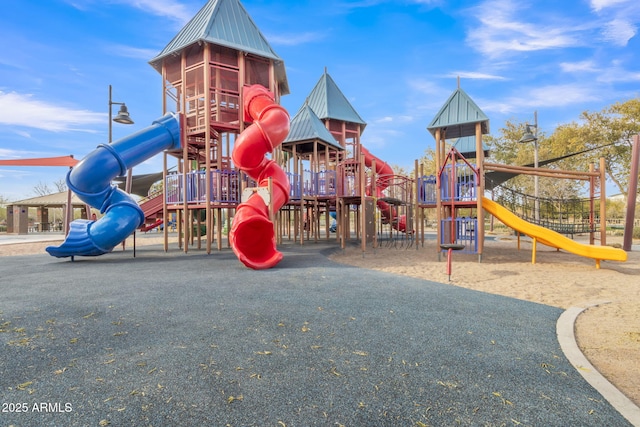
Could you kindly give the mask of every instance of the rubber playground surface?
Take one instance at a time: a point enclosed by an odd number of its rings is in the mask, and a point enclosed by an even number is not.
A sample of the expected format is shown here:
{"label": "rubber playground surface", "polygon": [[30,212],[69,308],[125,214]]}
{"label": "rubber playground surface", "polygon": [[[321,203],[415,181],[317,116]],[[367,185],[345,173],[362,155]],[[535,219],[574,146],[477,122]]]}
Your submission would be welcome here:
{"label": "rubber playground surface", "polygon": [[129,249],[94,258],[57,259],[46,254],[0,258],[0,364],[1,426],[167,426],[450,426],[619,426],[632,425],[584,380],[563,354],[555,332],[562,309],[427,281],[341,265],[326,259],[334,244],[283,245],[284,260],[273,269],[256,271],[245,268],[230,250],[183,253],[174,248],[165,254],[158,246],[138,246],[135,259]]}

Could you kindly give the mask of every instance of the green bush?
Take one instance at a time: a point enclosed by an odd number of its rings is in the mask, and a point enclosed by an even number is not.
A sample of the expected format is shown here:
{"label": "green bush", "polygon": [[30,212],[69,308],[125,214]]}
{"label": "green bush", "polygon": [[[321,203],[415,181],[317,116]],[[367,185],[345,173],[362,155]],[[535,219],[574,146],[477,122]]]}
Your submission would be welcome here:
{"label": "green bush", "polygon": [[[200,226],[200,236],[206,236],[206,225],[202,224]],[[194,224],[192,230],[193,236],[196,237],[198,236],[198,225],[196,224]]]}

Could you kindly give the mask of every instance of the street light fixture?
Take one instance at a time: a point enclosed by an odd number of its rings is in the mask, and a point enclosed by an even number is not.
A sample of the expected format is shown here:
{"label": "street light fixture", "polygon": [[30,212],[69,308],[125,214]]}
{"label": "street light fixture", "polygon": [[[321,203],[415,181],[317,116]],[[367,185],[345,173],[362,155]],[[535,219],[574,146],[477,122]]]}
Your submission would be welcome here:
{"label": "street light fixture", "polygon": [[[129,125],[134,123],[132,119],[130,118],[128,110],[125,103],[116,102],[112,101],[112,87],[113,86],[109,85],[109,104],[108,138],[108,142],[111,143],[112,141],[112,122]],[[125,186],[126,192],[131,193],[132,169],[128,169],[127,174]],[[112,105],[120,105],[120,108],[115,118],[112,118]]]}
{"label": "street light fixture", "polygon": [[[517,142],[521,143],[532,142],[537,141],[537,136],[532,133],[531,129],[532,125],[526,124],[526,129],[524,134],[520,140]],[[534,127],[536,127],[535,124]]]}
{"label": "street light fixture", "polygon": [[[537,110],[534,113],[534,125],[526,124],[525,132],[521,139],[517,142],[522,143],[534,142],[534,169],[538,169],[539,165],[538,154],[538,127]],[[538,224],[540,220],[539,186],[539,178],[537,174],[534,177],[534,218]],[[533,133],[530,128],[535,128]]]}
{"label": "street light fixture", "polygon": [[[129,115],[128,109],[124,103],[122,103],[117,115],[113,120],[115,122],[122,124],[135,124],[132,120]],[[112,104],[118,104],[113,102],[112,102]]]}

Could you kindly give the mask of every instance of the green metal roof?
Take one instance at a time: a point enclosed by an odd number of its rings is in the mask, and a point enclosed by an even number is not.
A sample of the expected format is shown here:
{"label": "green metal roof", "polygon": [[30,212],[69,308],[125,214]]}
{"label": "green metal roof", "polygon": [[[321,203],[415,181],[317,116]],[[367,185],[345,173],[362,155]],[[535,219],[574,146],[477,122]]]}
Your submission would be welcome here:
{"label": "green metal roof", "polygon": [[346,122],[361,124],[363,129],[366,124],[352,106],[325,69],[325,71],[307,98],[306,101],[318,118],[323,119],[333,119]]}
{"label": "green metal roof", "polygon": [[[463,137],[456,139],[453,143],[453,147],[461,154],[467,159],[476,159],[476,140],[475,135],[472,136]],[[488,148],[483,141],[482,145],[482,149],[486,158],[489,152]]]}
{"label": "green metal roof", "polygon": [[340,150],[344,150],[307,103],[300,109],[291,121],[290,131],[287,137],[282,144],[319,140],[324,142]]}
{"label": "green metal roof", "polygon": [[475,135],[475,126],[479,121],[482,125],[482,134],[489,134],[489,119],[468,95],[461,88],[457,88],[450,97],[427,128],[435,137],[435,129],[445,129],[445,139],[451,139]]}
{"label": "green metal roof", "polygon": [[276,67],[277,80],[285,90],[282,94],[288,94],[289,90],[283,61],[275,52],[239,0],[209,0],[199,12],[188,22],[159,54],[149,62],[160,73],[163,58],[174,53],[181,51],[188,46],[201,41],[227,47],[274,60]]}

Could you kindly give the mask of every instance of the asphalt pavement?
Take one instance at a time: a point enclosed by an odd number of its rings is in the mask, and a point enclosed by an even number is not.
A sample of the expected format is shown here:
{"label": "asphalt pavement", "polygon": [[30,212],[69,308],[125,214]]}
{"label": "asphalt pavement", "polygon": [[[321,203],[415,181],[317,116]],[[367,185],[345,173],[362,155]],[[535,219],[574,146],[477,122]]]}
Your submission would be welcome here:
{"label": "asphalt pavement", "polygon": [[93,258],[57,259],[46,254],[0,258],[0,426],[421,426],[625,426],[632,425],[580,375],[563,354],[555,331],[562,309],[479,292],[444,284],[341,265],[325,257],[336,245],[311,243],[303,246],[288,244],[281,247],[286,258],[274,269],[256,271],[245,268],[229,249],[207,255],[202,251],[182,252],[175,248],[166,253],[157,246],[138,246],[135,259],[129,249]]}

